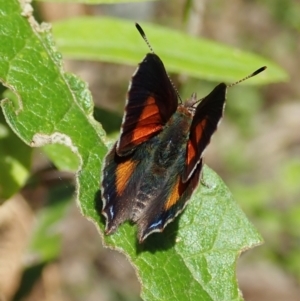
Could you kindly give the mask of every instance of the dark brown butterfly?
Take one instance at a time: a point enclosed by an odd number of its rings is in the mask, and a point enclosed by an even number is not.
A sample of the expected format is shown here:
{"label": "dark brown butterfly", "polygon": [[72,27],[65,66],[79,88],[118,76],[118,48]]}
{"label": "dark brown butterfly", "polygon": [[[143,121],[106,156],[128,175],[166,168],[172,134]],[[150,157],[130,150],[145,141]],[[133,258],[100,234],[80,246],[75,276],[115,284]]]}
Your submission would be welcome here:
{"label": "dark brown butterfly", "polygon": [[[138,238],[141,243],[152,232],[160,232],[183,210],[198,184],[203,164],[202,155],[218,125],[223,115],[227,85],[223,83],[216,86],[213,91],[199,102],[194,94],[186,103],[178,103],[178,94],[170,80],[162,62],[149,46],[152,52],[147,54],[134,74],[130,85],[119,139],[107,155],[104,163],[102,184],[103,214],[106,218],[106,235],[114,232],[120,224],[127,220],[133,221],[138,227]],[[135,25],[148,45],[148,41],[141,27],[137,24]],[[263,71],[266,67],[262,67],[247,77],[251,77]]]}

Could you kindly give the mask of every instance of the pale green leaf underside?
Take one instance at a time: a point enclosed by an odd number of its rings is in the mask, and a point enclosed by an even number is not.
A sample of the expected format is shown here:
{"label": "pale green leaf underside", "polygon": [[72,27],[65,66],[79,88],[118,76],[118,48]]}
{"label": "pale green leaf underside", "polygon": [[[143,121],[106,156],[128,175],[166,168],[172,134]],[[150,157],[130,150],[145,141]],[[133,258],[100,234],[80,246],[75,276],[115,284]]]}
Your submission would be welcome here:
{"label": "pale green leaf underside", "polygon": [[[53,47],[51,35],[47,32],[36,31],[31,28],[27,18],[21,16],[18,0],[0,0],[0,73],[0,80],[20,98],[18,106],[10,101],[2,102],[2,108],[7,121],[14,131],[28,144],[35,146],[51,143],[66,144],[78,155],[81,169],[77,176],[77,191],[80,207],[84,215],[95,222],[103,232],[103,219],[95,209],[98,205],[100,174],[102,160],[107,150],[103,142],[103,131],[92,117],[92,103],[85,84],[75,77],[62,71],[60,64],[60,56]],[[143,289],[142,295],[145,300],[153,301],[158,300],[241,300],[235,278],[236,259],[241,251],[257,244],[261,241],[259,236],[232,199],[227,189],[218,177],[210,169],[204,168],[204,180],[209,187],[200,185],[184,213],[166,228],[163,234],[154,234],[142,245],[136,245],[135,228],[127,223],[119,228],[113,236],[103,238],[107,244],[124,252],[130,257],[137,270]]]}
{"label": "pale green leaf underside", "polygon": [[[288,75],[284,70],[274,63],[262,57],[204,39],[197,39],[186,34],[148,23],[141,23],[156,54],[160,56],[168,72],[183,73],[193,77],[230,83],[240,79],[261,67],[266,65],[268,69],[258,76],[249,80],[244,84],[258,83],[262,84],[288,80]],[[147,46],[136,29],[133,21],[101,17],[81,17],[53,23],[53,30],[58,49],[67,57],[77,59],[88,59],[127,64],[136,66],[149,50]]]}

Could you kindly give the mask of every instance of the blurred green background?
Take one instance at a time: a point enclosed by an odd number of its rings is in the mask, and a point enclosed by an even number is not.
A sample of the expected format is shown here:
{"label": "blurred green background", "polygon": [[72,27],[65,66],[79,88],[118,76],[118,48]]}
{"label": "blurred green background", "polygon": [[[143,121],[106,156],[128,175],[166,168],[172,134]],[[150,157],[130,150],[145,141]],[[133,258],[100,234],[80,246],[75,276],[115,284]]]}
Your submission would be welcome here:
{"label": "blurred green background", "polygon": [[[206,152],[205,162],[221,176],[248,217],[264,237],[265,244],[243,254],[238,262],[238,279],[246,301],[300,300],[300,81],[300,3],[296,0],[238,0],[232,1],[210,0],[177,0],[106,5],[89,5],[70,3],[33,2],[36,20],[52,23],[59,21],[78,16],[111,16],[128,19],[133,23],[137,21],[142,25],[147,22],[157,24],[260,55],[278,64],[288,73],[289,77],[285,82],[255,86],[242,84],[230,89],[227,94],[228,100],[223,121]],[[19,176],[10,181],[12,185],[3,189],[9,195],[1,194],[2,199],[15,192],[11,200],[3,205],[0,214],[0,262],[5,272],[0,273],[0,287],[7,300],[139,300],[140,287],[133,269],[123,255],[103,248],[99,235],[93,224],[84,219],[77,210],[74,200],[74,167],[67,171],[64,162],[55,166],[51,163],[51,146],[33,151],[23,145],[9,130],[1,115],[0,134],[2,145],[11,146],[0,150],[11,155],[1,166],[3,171],[7,165],[13,166]],[[122,116],[128,83],[136,67],[113,63],[65,59],[65,69],[78,75],[89,84],[95,103],[95,118],[102,121],[104,128],[111,137],[117,137]],[[205,96],[218,82],[172,73],[172,78],[184,100],[196,91],[199,97]],[[13,162],[15,157],[21,156],[25,166]],[[63,148],[58,150],[58,157],[65,153]],[[260,66],[249,66],[250,73]],[[146,31],[150,41],[152,32]],[[21,186],[21,192],[16,194],[16,189]],[[17,152],[12,156],[12,148]]]}

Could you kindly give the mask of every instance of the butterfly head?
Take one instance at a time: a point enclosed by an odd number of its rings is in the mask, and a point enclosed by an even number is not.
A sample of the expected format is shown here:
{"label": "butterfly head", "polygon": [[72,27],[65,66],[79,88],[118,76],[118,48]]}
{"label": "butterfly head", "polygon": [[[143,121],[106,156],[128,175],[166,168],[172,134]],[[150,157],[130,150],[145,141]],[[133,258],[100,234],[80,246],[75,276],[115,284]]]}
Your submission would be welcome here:
{"label": "butterfly head", "polygon": [[194,92],[189,99],[186,100],[183,105],[190,113],[194,115],[195,110],[196,108],[196,104],[200,101],[197,98],[197,94]]}

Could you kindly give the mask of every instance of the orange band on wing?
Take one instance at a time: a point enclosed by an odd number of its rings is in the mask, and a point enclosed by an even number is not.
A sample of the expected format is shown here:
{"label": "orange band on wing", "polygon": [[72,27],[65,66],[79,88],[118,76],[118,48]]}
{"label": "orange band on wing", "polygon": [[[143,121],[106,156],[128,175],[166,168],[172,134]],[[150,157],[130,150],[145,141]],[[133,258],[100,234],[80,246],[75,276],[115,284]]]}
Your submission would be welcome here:
{"label": "orange band on wing", "polygon": [[192,144],[190,140],[188,142],[187,151],[186,164],[189,165],[193,157],[194,158],[196,155],[196,150]]}
{"label": "orange band on wing", "polygon": [[161,130],[162,126],[162,123],[160,113],[154,97],[150,96],[145,102],[145,106],[140,116],[137,124],[135,129],[133,130],[132,137],[132,141],[141,142],[145,141],[148,137],[160,130]]}
{"label": "orange band on wing", "polygon": [[169,209],[178,202],[179,199],[183,192],[184,185],[181,181],[180,177],[178,177],[176,183],[174,187],[173,185],[173,190],[172,190],[170,195],[167,201],[164,206],[164,209],[167,210]]}
{"label": "orange band on wing", "polygon": [[118,195],[122,195],[126,187],[127,183],[133,172],[137,164],[137,162],[132,160],[128,160],[124,162],[119,164],[117,167],[116,172],[116,187],[117,193]]}
{"label": "orange band on wing", "polygon": [[145,103],[145,107],[140,116],[139,121],[149,118],[159,113],[158,107],[155,101],[155,98],[151,96],[149,97],[148,97]]}
{"label": "orange band on wing", "polygon": [[202,136],[204,129],[208,120],[204,119],[199,123],[197,125],[193,131],[194,135],[191,137],[193,141],[193,144],[191,140],[188,141],[187,154],[187,165],[189,165],[193,159],[197,154],[197,149],[194,147],[197,147]]}

